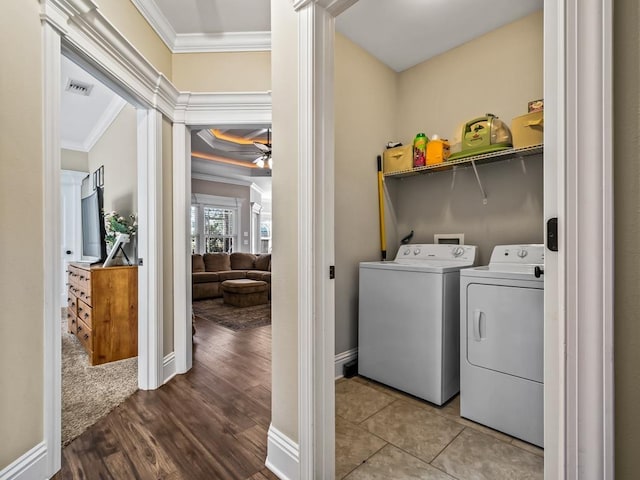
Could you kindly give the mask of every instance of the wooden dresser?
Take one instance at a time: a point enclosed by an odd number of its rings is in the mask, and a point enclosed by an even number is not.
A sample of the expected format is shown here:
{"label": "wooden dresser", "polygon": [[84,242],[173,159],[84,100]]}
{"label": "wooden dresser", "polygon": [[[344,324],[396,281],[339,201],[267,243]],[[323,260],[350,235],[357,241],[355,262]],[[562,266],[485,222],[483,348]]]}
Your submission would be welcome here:
{"label": "wooden dresser", "polygon": [[96,365],[137,356],[138,352],[137,341],[138,328],[137,273],[137,266],[116,266],[112,267],[92,266],[82,263],[70,263],[68,269],[68,307],[67,312],[69,332],[76,335],[88,353],[90,365]]}

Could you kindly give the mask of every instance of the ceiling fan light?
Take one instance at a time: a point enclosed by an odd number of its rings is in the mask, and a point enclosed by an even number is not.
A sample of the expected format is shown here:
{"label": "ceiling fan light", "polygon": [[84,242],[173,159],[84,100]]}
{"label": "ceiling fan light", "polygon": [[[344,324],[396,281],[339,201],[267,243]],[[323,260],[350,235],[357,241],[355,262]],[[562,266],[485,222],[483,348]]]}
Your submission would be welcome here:
{"label": "ceiling fan light", "polygon": [[268,168],[271,169],[272,169],[272,159],[270,156],[267,162]]}
{"label": "ceiling fan light", "polygon": [[257,160],[256,163],[259,168],[264,168],[264,160],[261,158]]}

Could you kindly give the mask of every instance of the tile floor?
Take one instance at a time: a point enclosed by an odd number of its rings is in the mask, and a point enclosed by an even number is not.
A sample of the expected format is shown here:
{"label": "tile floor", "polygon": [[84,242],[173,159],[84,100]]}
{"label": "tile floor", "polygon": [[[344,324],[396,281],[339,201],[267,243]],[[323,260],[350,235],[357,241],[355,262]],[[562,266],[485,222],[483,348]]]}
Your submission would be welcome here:
{"label": "tile floor", "polygon": [[543,450],[536,447],[460,417],[458,395],[441,408],[361,377],[337,380],[336,387],[336,479],[357,480],[388,480],[419,479],[436,480],[524,480],[543,479]]}

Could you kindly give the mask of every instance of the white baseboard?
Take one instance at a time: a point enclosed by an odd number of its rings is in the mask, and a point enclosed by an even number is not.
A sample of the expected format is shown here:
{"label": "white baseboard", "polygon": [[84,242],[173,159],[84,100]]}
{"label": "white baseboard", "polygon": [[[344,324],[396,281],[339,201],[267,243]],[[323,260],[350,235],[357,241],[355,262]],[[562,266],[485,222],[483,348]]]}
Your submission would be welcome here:
{"label": "white baseboard", "polygon": [[46,471],[47,455],[47,447],[45,443],[41,442],[5,468],[0,473],[0,480],[45,480],[48,476]]}
{"label": "white baseboard", "polygon": [[335,355],[335,378],[336,380],[343,377],[343,366],[352,360],[357,359],[358,353],[358,349],[357,347]]}
{"label": "white baseboard", "polygon": [[300,468],[299,459],[299,446],[271,424],[268,431],[268,440],[266,465],[269,470],[282,480],[299,480],[299,472]]}
{"label": "white baseboard", "polygon": [[175,352],[171,352],[163,358],[163,384],[165,384],[175,376],[176,374]]}

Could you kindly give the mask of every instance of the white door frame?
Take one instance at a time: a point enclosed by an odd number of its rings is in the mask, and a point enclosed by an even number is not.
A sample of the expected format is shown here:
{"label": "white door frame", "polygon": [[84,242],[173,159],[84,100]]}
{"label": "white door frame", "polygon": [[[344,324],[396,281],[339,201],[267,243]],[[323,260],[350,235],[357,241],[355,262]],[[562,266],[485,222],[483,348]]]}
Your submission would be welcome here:
{"label": "white door frame", "polygon": [[186,373],[192,366],[192,344],[191,315],[192,311],[190,233],[191,179],[191,129],[216,125],[271,124],[272,116],[271,95],[267,92],[241,92],[235,93],[181,94],[175,114],[173,128],[173,204],[174,234],[173,238],[174,258],[174,342],[176,373]]}
{"label": "white door frame", "polygon": [[43,152],[44,174],[43,180],[44,198],[44,296],[44,416],[45,471],[48,478],[61,468],[61,387],[60,276],[60,144],[59,131],[61,82],[60,71],[62,51],[80,61],[138,107],[138,152],[139,246],[145,265],[139,269],[139,291],[143,293],[139,301],[138,335],[140,340],[138,381],[141,389],[154,389],[162,384],[162,264],[161,247],[162,217],[160,195],[162,189],[161,176],[161,142],[162,112],[170,116],[174,108],[168,100],[175,90],[158,72],[149,68],[149,64],[100,13],[92,0],[41,0],[42,14],[43,76]]}
{"label": "white door frame", "polygon": [[[611,127],[611,67],[612,27],[611,0],[545,0],[545,186],[545,218],[559,217],[559,252],[546,254],[545,327],[545,477],[551,479],[613,479],[613,225]],[[358,0],[299,0],[292,3],[298,14],[299,48],[299,117],[300,173],[298,181],[299,200],[299,410],[300,478],[332,478],[334,465],[334,403],[333,344],[334,340],[333,289],[324,272],[332,256],[333,200],[324,194],[333,191],[333,61],[334,17]]]}

